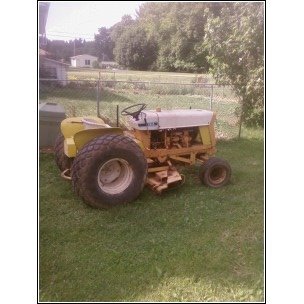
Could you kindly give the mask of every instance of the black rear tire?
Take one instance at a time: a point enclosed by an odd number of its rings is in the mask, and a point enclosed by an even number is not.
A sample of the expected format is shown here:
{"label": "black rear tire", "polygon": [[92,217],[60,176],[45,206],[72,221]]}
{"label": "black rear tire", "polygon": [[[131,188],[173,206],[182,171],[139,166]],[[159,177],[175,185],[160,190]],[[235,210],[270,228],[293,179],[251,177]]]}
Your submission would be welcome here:
{"label": "black rear tire", "polygon": [[78,153],[73,163],[71,170],[72,181],[75,192],[89,205],[96,208],[107,208],[128,203],[136,199],[142,190],[146,181],[147,169],[147,164],[145,156],[140,148],[131,138],[121,135],[113,135],[109,134],[94,139],[85,145]]}
{"label": "black rear tire", "polygon": [[207,186],[214,188],[219,188],[229,183],[231,175],[231,168],[228,162],[227,161],[216,157],[212,157],[206,161],[202,164],[199,170],[199,177],[202,183],[203,183]]}
{"label": "black rear tire", "polygon": [[64,150],[64,138],[62,134],[58,134],[58,135],[55,141],[54,148],[55,161],[60,171],[62,172],[65,170],[70,168],[73,160],[65,155]]}

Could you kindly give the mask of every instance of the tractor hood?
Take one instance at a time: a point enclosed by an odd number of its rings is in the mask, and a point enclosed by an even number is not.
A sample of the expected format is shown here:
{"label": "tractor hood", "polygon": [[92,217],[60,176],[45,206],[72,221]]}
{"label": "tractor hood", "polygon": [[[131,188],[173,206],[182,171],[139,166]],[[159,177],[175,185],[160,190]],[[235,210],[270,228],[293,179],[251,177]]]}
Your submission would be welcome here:
{"label": "tractor hood", "polygon": [[206,110],[198,109],[186,109],[164,110],[159,109],[155,110],[145,110],[141,112],[137,120],[133,118],[130,118],[129,122],[131,126],[135,129],[142,130],[152,130],[171,129],[192,127],[199,126],[205,126],[210,124],[213,116],[214,112]]}

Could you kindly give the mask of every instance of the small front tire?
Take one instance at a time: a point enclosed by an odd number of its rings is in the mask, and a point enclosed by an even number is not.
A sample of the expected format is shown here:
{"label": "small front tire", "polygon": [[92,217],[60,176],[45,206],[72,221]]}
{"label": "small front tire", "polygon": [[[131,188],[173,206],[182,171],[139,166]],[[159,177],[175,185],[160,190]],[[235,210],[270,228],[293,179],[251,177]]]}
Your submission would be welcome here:
{"label": "small front tire", "polygon": [[199,177],[202,183],[212,188],[219,188],[229,183],[231,176],[231,168],[228,162],[227,161],[216,157],[212,157],[206,161],[202,164],[199,170]]}

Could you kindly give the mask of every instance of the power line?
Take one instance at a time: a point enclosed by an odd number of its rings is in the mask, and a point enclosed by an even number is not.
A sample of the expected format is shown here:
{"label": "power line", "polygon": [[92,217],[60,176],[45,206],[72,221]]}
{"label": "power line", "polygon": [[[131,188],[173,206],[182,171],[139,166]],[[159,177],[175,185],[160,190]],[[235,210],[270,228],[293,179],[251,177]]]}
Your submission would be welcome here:
{"label": "power line", "polygon": [[93,40],[96,38],[92,36],[88,37],[87,35],[87,37],[81,36],[81,37],[77,35],[73,36],[68,35],[52,34],[48,34],[47,32],[46,36],[49,37],[47,36],[51,37],[55,37],[68,38],[74,39],[78,38],[78,39],[82,38],[80,39],[86,39]]}
{"label": "power line", "polygon": [[72,36],[79,35],[90,36],[93,34],[87,33],[80,33],[70,32],[60,31],[56,31],[52,30],[54,31],[48,31],[48,33],[49,33],[53,34],[51,33],[57,34],[55,33],[63,34],[74,35]]}

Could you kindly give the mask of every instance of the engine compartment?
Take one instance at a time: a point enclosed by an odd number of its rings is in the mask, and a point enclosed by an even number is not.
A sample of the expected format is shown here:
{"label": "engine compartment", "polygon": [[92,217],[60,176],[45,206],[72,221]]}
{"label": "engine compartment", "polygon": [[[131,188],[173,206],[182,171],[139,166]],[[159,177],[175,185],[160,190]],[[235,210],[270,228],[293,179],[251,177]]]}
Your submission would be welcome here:
{"label": "engine compartment", "polygon": [[183,148],[189,148],[196,141],[198,133],[199,132],[198,127],[192,127],[190,128],[167,129],[161,130],[156,130],[150,131],[150,149],[162,149]]}

